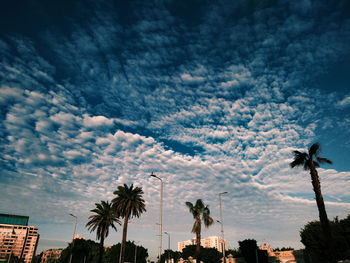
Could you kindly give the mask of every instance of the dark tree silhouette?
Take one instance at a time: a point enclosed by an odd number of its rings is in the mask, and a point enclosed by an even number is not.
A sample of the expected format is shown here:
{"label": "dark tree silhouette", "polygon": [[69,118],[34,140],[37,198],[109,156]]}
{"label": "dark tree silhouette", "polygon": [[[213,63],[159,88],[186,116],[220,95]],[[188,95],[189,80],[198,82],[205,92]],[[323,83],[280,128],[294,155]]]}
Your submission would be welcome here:
{"label": "dark tree silhouette", "polygon": [[247,263],[256,263],[256,260],[258,256],[258,250],[257,241],[253,239],[246,239],[242,241],[237,242],[239,243],[239,248],[240,252],[243,256],[245,259]]}
{"label": "dark tree silhouette", "polygon": [[138,187],[133,188],[133,184],[129,187],[125,184],[122,186],[118,186],[117,190],[113,192],[116,196],[112,201],[113,207],[120,217],[124,218],[122,239],[121,248],[120,259],[120,263],[124,263],[125,249],[126,240],[127,236],[127,230],[129,218],[135,217],[139,217],[145,210],[146,212],[145,206],[145,202],[142,197],[143,193],[142,188]]}
{"label": "dark tree silhouette", "polygon": [[85,225],[91,233],[96,230],[96,237],[100,242],[100,252],[99,256],[98,263],[101,263],[103,255],[104,249],[104,240],[109,234],[109,228],[111,227],[117,231],[117,229],[114,223],[120,224],[120,220],[115,212],[112,208],[112,204],[107,201],[101,201],[101,203],[95,203],[96,208],[89,211],[95,213],[89,217],[90,221]]}
{"label": "dark tree silhouette", "polygon": [[205,205],[201,199],[197,199],[195,206],[190,202],[185,203],[193,217],[195,219],[191,232],[196,234],[196,256],[197,262],[200,262],[200,251],[201,245],[200,247],[201,237],[201,227],[202,219],[206,228],[213,224],[214,220],[210,216],[210,212],[209,207]]}
{"label": "dark tree silhouette", "polygon": [[332,160],[331,162],[328,158],[319,157],[320,147],[320,143],[314,143],[309,149],[308,153],[305,152],[293,151],[294,155],[294,160],[290,164],[291,168],[302,166],[306,170],[310,172],[313,188],[319,213],[319,216],[324,235],[327,243],[325,248],[328,252],[325,262],[335,263],[336,261],[333,255],[333,248],[332,235],[330,225],[326,211],[324,202],[321,190],[321,186],[318,174],[316,168],[320,166],[321,163],[325,163],[332,164]]}

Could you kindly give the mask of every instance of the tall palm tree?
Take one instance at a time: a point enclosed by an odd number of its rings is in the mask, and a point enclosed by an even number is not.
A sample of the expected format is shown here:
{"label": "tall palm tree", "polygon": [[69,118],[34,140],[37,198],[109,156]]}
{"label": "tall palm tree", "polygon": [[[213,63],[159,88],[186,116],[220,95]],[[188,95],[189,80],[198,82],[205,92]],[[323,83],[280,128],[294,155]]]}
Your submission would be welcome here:
{"label": "tall palm tree", "polygon": [[198,199],[194,205],[190,202],[185,203],[193,217],[195,219],[191,232],[196,234],[196,258],[198,263],[200,263],[200,253],[201,231],[201,227],[202,221],[203,219],[204,227],[208,227],[214,223],[214,221],[212,217],[210,217],[210,210],[208,206],[204,204],[202,200]]}
{"label": "tall palm tree", "polygon": [[101,203],[95,203],[96,208],[89,211],[95,213],[89,217],[90,221],[85,225],[91,233],[96,230],[96,237],[100,242],[100,252],[98,262],[101,263],[104,250],[104,239],[108,236],[110,227],[117,231],[115,224],[116,223],[120,225],[120,220],[115,212],[112,208],[112,204],[107,201],[101,201]]}
{"label": "tall palm tree", "polygon": [[125,184],[122,186],[118,186],[117,190],[113,194],[117,195],[112,201],[113,207],[120,217],[124,218],[122,238],[121,249],[119,263],[124,263],[125,249],[126,240],[127,236],[127,230],[129,218],[136,217],[138,218],[145,210],[146,212],[145,206],[145,202],[142,196],[143,192],[142,188],[138,187],[133,188],[133,184],[129,187]]}
{"label": "tall palm tree", "polygon": [[325,163],[332,164],[331,160],[319,156],[320,148],[320,143],[315,143],[309,148],[308,153],[305,152],[293,151],[294,155],[294,160],[290,164],[291,168],[302,166],[304,169],[310,171],[311,179],[318,209],[320,221],[325,238],[326,244],[325,242],[326,248],[324,249],[328,249],[328,262],[337,262],[333,257],[333,246],[331,230],[321,190],[321,186],[319,177],[316,168],[320,166],[321,163]]}

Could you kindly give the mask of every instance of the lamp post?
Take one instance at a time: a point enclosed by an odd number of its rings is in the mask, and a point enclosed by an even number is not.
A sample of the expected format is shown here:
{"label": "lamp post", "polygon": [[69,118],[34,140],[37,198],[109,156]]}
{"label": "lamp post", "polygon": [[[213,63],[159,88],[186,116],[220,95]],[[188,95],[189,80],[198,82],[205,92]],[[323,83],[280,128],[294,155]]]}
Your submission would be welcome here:
{"label": "lamp post", "polygon": [[159,262],[160,260],[160,259],[162,251],[162,242],[163,224],[163,190],[163,180],[157,176],[152,172],[150,176],[156,178],[161,181],[160,198],[160,219],[159,217],[160,223],[159,238],[160,242],[159,251]]}
{"label": "lamp post", "polygon": [[220,211],[220,218],[221,228],[222,244],[223,261],[223,263],[227,262],[226,261],[225,256],[225,244],[224,233],[224,229],[223,224],[224,224],[223,220],[222,209],[222,202],[221,197],[223,194],[227,194],[228,192],[224,191],[226,192],[223,192],[219,193],[219,197]]}
{"label": "lamp post", "polygon": [[75,222],[74,227],[72,241],[72,249],[71,254],[69,259],[69,263],[73,262],[72,261],[72,259],[74,244],[74,239],[76,231],[77,221],[77,216],[76,216],[72,214],[68,214],[71,216],[75,218]]}
{"label": "lamp post", "polygon": [[134,263],[137,263],[137,244],[140,242],[135,242],[135,252],[134,259]]}
{"label": "lamp post", "polygon": [[168,234],[168,255],[167,260],[168,258],[168,263],[170,263],[170,234],[168,232],[164,232],[167,236]]}

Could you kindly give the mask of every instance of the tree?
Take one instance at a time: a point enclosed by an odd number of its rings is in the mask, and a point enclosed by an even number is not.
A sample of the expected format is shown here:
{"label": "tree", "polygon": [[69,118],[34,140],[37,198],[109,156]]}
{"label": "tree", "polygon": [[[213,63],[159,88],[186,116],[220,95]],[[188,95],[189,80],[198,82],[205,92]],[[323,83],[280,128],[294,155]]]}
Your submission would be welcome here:
{"label": "tree", "polygon": [[332,160],[331,162],[328,158],[319,157],[320,147],[320,143],[314,143],[309,149],[308,153],[305,152],[293,151],[294,155],[294,160],[290,164],[291,168],[302,166],[306,170],[310,172],[313,188],[319,213],[319,217],[326,242],[326,246],[327,254],[326,252],[325,262],[329,262],[332,263],[336,262],[333,255],[333,248],[332,235],[330,225],[326,211],[321,189],[320,181],[316,167],[319,167],[321,163],[325,163],[332,164]]}
{"label": "tree", "polygon": [[117,190],[113,194],[117,195],[112,201],[113,207],[118,214],[124,219],[123,228],[121,248],[120,259],[119,263],[124,263],[125,247],[127,235],[127,230],[129,218],[135,217],[139,218],[142,213],[146,211],[145,206],[145,202],[142,196],[143,192],[141,187],[133,187],[133,183],[129,188],[125,183],[123,186],[118,186]]}
{"label": "tree", "polygon": [[[325,256],[326,247],[326,242],[325,237],[323,233],[321,225],[319,221],[313,221],[306,224],[302,230],[300,231],[301,241],[304,245],[307,253],[315,262],[322,262],[322,260]],[[335,260],[339,261],[350,258],[350,214],[347,218],[340,220],[336,218],[332,221],[330,221],[330,225],[332,230],[333,241],[335,245],[334,254]]]}
{"label": "tree", "polygon": [[162,254],[160,259],[160,263],[167,263],[168,258],[169,259],[173,259],[175,263],[181,258],[181,254],[180,252],[167,249],[168,250],[165,250],[163,254]]}
{"label": "tree", "polygon": [[117,214],[112,208],[112,204],[107,201],[101,201],[101,203],[95,203],[96,208],[89,211],[95,213],[89,217],[90,221],[86,225],[87,229],[91,232],[96,230],[96,236],[97,240],[100,240],[100,251],[99,256],[98,263],[101,263],[103,255],[104,249],[104,239],[108,236],[110,227],[117,231],[115,224],[116,223],[120,225],[120,221]]}
{"label": "tree", "polygon": [[[205,248],[201,246],[200,253],[200,259],[205,263],[220,263],[221,261],[222,255],[217,249],[213,248]],[[189,259],[187,258],[192,257],[196,256],[196,245],[187,245],[183,250],[181,254],[183,259]]]}
{"label": "tree", "polygon": [[100,251],[100,244],[95,242],[91,240],[79,239],[74,239],[74,246],[72,246],[72,243],[69,243],[68,247],[63,250],[60,257],[59,262],[62,263],[68,263],[71,254],[73,251],[72,263],[82,263],[86,262],[93,263],[98,263]]}
{"label": "tree", "polygon": [[239,243],[239,249],[241,253],[245,259],[247,263],[256,263],[257,253],[258,250],[257,241],[253,239],[246,239],[242,241],[237,242]]}
{"label": "tree", "polygon": [[189,210],[195,220],[191,232],[196,234],[196,256],[197,262],[200,262],[200,253],[201,247],[200,249],[201,235],[201,227],[202,219],[205,226],[206,227],[208,227],[213,224],[214,220],[210,216],[210,211],[209,207],[205,205],[201,199],[197,199],[195,206],[190,202],[185,203]]}
{"label": "tree", "polygon": [[[124,258],[126,262],[134,262],[135,260],[135,249],[137,246],[136,255],[136,259],[137,263],[144,263],[148,262],[146,260],[148,256],[148,250],[142,246],[138,246],[133,242],[126,241],[125,252],[125,256]],[[119,243],[115,245],[106,249],[103,260],[103,263],[115,263],[117,257],[118,258],[120,254],[121,243]]]}
{"label": "tree", "polygon": [[201,250],[201,260],[205,263],[220,263],[222,258],[222,253],[220,253],[217,249],[213,248],[205,248]]}

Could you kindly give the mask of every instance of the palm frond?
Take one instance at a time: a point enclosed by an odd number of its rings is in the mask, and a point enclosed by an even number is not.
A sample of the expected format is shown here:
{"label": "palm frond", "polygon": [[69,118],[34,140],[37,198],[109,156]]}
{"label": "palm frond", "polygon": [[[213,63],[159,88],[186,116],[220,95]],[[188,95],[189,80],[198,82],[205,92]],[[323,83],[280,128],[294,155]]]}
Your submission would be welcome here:
{"label": "palm frond", "polygon": [[304,152],[294,151],[293,152],[294,156],[294,160],[290,163],[290,167],[293,168],[299,166],[304,166],[305,163],[308,158],[308,154]]}
{"label": "palm frond", "polygon": [[197,209],[204,209],[205,206],[202,199],[197,199],[195,206]]}
{"label": "palm frond", "polygon": [[320,145],[317,141],[317,143],[314,143],[309,149],[309,155],[310,159],[314,156],[318,157],[317,156],[320,150]]}
{"label": "palm frond", "polygon": [[134,188],[133,184],[129,187],[125,184],[122,186],[118,186],[117,190],[113,192],[116,196],[112,201],[113,205],[113,209],[122,217],[130,216],[133,217],[139,217],[145,211],[146,211],[144,198],[142,198],[143,192],[142,188],[138,187]]}
{"label": "palm frond", "polygon": [[117,230],[115,223],[119,224],[120,225],[121,224],[117,214],[116,214],[112,208],[112,204],[107,201],[108,202],[102,201],[100,202],[102,203],[95,203],[96,208],[91,210],[89,210],[95,214],[89,216],[89,220],[86,225],[86,226],[90,232],[96,231],[96,236],[99,240],[103,239],[107,237],[109,233],[109,227],[111,227],[116,230]]}
{"label": "palm frond", "polygon": [[206,206],[203,211],[203,218],[204,224],[207,228],[208,227],[214,223],[214,221],[212,217],[210,215],[210,211],[208,206]]}
{"label": "palm frond", "polygon": [[326,163],[331,164],[334,163],[330,160],[326,158],[321,157],[317,157],[318,162],[321,163]]}

